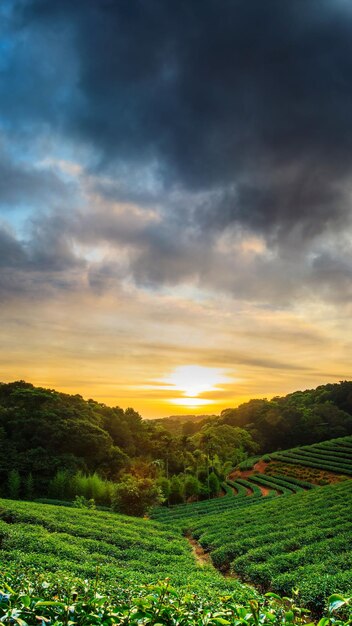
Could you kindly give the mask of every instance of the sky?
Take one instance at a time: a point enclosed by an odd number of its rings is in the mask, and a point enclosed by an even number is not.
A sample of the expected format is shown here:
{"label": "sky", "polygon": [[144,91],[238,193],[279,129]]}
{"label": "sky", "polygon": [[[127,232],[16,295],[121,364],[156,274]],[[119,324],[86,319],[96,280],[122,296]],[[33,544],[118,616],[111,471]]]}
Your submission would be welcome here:
{"label": "sky", "polygon": [[352,219],[352,3],[345,0],[74,0],[1,0],[0,15],[0,381],[23,380],[125,408],[131,406],[147,418],[178,414],[214,414],[252,398],[273,396],[352,378]]}

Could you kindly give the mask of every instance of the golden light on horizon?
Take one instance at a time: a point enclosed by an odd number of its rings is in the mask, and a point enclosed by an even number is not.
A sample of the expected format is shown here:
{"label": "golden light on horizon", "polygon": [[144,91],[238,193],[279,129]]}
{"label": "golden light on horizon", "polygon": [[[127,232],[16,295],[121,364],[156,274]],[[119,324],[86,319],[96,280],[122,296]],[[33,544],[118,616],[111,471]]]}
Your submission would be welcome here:
{"label": "golden light on horizon", "polygon": [[195,408],[201,407],[202,406],[206,406],[215,403],[211,400],[206,399],[191,397],[187,397],[183,398],[179,398],[171,399],[170,402],[172,404],[184,407]]}
{"label": "golden light on horizon", "polygon": [[176,405],[193,408],[208,405],[214,402],[208,398],[199,398],[200,394],[212,392],[219,389],[219,385],[230,380],[225,374],[223,369],[196,365],[188,365],[175,368],[171,375],[165,379],[166,383],[170,384],[170,390],[174,389],[182,393],[183,397],[171,399],[171,403]]}

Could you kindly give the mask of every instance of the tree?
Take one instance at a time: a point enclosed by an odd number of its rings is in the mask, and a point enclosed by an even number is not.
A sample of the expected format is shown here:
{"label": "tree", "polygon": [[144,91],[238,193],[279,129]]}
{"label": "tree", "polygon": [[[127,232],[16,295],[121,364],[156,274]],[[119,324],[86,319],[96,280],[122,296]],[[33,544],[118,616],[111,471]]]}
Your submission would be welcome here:
{"label": "tree", "polygon": [[220,490],[220,484],[219,480],[217,476],[214,472],[211,472],[209,476],[209,482],[208,480],[209,488],[209,492],[211,497],[214,497],[218,495]]}
{"label": "tree", "polygon": [[146,514],[151,507],[161,504],[163,500],[162,491],[155,481],[149,478],[140,478],[130,475],[125,475],[123,479],[115,488],[112,497],[112,509],[117,512],[129,515],[142,516]]}
{"label": "tree", "polygon": [[166,501],[169,505],[170,489],[170,480],[165,477],[162,476],[157,479],[157,483],[159,487],[161,490],[164,501]]}
{"label": "tree", "polygon": [[169,500],[170,504],[177,504],[183,502],[183,486],[181,478],[178,476],[173,476],[170,481],[170,489]]}
{"label": "tree", "polygon": [[33,478],[32,473],[29,473],[25,480],[25,485],[24,483],[25,489],[25,498],[29,500],[32,500],[34,496],[34,482]]}
{"label": "tree", "polygon": [[20,490],[21,482],[20,476],[18,470],[14,469],[9,472],[8,479],[8,492],[9,498],[14,499],[18,499]]}
{"label": "tree", "polygon": [[195,476],[191,475],[187,475],[184,482],[184,496],[186,499],[189,498],[194,497],[199,495],[200,491],[201,485],[199,481]]}

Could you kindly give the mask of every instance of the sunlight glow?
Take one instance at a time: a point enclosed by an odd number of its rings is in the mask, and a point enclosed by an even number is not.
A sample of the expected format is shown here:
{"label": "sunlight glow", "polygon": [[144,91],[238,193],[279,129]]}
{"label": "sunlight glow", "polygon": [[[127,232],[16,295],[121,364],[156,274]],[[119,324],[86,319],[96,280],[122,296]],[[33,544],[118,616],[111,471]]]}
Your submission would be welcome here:
{"label": "sunlight glow", "polygon": [[188,399],[197,397],[199,395],[205,392],[215,391],[220,383],[228,382],[228,379],[225,375],[223,370],[219,368],[212,368],[195,365],[177,367],[173,372],[165,381],[173,386],[172,387],[182,392]]}
{"label": "sunlight glow", "polygon": [[203,399],[191,397],[186,397],[184,398],[177,398],[170,400],[170,403],[180,406],[192,408],[196,408],[201,406],[205,406],[214,403],[210,400]]}

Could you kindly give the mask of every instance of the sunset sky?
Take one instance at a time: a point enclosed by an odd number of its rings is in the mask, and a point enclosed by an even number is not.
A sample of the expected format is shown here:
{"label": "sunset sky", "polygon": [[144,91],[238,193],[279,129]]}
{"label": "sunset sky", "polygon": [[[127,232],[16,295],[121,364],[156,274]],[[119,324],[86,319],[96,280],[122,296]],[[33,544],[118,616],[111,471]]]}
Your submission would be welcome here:
{"label": "sunset sky", "polygon": [[215,413],[254,397],[270,397],[352,377],[352,229],[352,2],[343,0],[1,0],[0,15],[0,381],[22,380],[126,408],[132,406],[147,418],[180,413]]}

